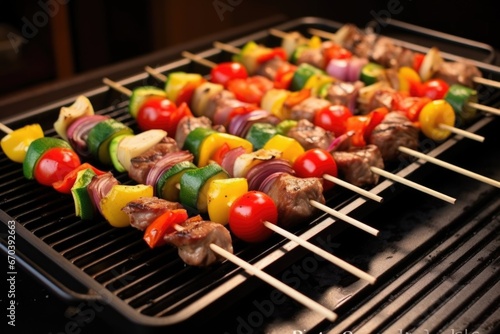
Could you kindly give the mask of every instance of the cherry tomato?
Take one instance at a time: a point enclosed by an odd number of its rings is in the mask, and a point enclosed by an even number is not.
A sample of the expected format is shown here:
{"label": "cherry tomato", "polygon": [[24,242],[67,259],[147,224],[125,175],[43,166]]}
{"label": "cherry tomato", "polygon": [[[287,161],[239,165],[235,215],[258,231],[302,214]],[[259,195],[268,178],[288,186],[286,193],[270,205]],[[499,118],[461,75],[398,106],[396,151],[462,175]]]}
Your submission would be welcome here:
{"label": "cherry tomato", "polygon": [[296,70],[297,66],[292,64],[288,62],[284,62],[277,70],[275,75],[274,82],[274,87],[280,89],[288,89],[290,86],[294,74]]}
{"label": "cherry tomato", "polygon": [[[295,170],[297,176],[302,178],[313,177],[322,178],[325,174],[337,177],[338,171],[336,163],[332,155],[327,150],[316,148],[314,148],[306,151],[296,159],[293,165],[293,169]],[[324,190],[330,189],[334,185],[332,182],[324,180],[323,184]]]}
{"label": "cherry tomato", "polygon": [[286,52],[283,48],[279,47],[276,47],[263,54],[259,56],[258,55],[257,62],[259,63],[263,63],[275,58],[279,58],[283,60],[287,60],[287,56]]}
{"label": "cherry tomato", "polygon": [[229,225],[233,234],[242,240],[250,243],[254,243],[263,241],[272,235],[273,231],[264,226],[263,222],[267,221],[273,224],[277,224],[278,216],[278,211],[275,203],[267,194],[257,191],[250,191],[239,197],[234,201],[230,208],[229,215]]}
{"label": "cherry tomato", "polygon": [[339,136],[346,132],[346,125],[347,119],[354,115],[348,107],[341,105],[333,105],[324,108],[315,113],[314,120],[315,125],[325,129],[325,130],[333,132],[335,136]]}
{"label": "cherry tomato", "polygon": [[137,115],[137,121],[139,128],[143,131],[154,129],[161,129],[166,130],[169,136],[174,137],[179,119],[177,109],[175,104],[169,100],[162,97],[151,97],[146,100],[140,108]]}
{"label": "cherry tomato", "polygon": [[420,89],[420,97],[427,97],[433,100],[443,99],[447,92],[448,92],[449,86],[444,80],[440,79],[432,79],[423,83]]}
{"label": "cherry tomato", "polygon": [[245,67],[241,63],[235,62],[224,62],[219,64],[212,68],[211,73],[211,81],[214,83],[220,84],[226,87],[228,82],[234,79],[245,79],[248,77],[248,73]]}
{"label": "cherry tomato", "polygon": [[48,149],[39,159],[34,169],[34,177],[41,185],[51,186],[55,183],[64,179],[65,176],[81,164],[80,159],[75,151],[71,149],[57,147]]}
{"label": "cherry tomato", "polygon": [[274,83],[270,80],[262,76],[257,75],[243,79],[233,79],[227,83],[227,89],[235,94],[235,97],[239,100],[245,102],[259,104],[261,100],[264,93],[274,87]]}
{"label": "cherry tomato", "polygon": [[366,129],[370,121],[370,115],[355,115],[347,119],[346,126],[346,131],[353,131],[351,138],[352,145],[359,147],[362,147],[366,145],[365,135]]}

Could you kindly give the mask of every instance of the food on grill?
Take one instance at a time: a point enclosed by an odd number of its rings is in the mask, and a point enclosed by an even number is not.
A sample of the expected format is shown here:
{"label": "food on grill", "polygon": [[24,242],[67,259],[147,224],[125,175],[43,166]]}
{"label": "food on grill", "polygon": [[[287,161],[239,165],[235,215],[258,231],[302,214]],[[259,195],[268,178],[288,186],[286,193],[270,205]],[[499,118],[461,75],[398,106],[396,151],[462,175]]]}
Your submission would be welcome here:
{"label": "food on grill", "polygon": [[127,203],[122,209],[129,217],[130,225],[142,231],[152,224],[154,220],[167,211],[183,208],[181,204],[177,202],[173,202],[157,197],[142,197]]}
{"label": "food on grill", "polygon": [[310,204],[311,199],[324,205],[325,201],[323,194],[322,180],[319,178],[301,178],[285,173],[274,174],[275,178],[271,181],[266,191],[276,204],[278,209],[278,214],[280,225],[286,228],[298,225],[315,214],[318,210]]}
{"label": "food on grill", "polygon": [[292,127],[287,133],[287,136],[296,139],[299,144],[306,150],[313,148],[317,148],[328,149],[332,143],[335,137],[333,133],[325,130],[321,127],[315,125],[306,119],[303,119],[298,121],[296,126]]}
{"label": "food on grill", "polygon": [[190,219],[178,224],[183,228],[165,235],[164,241],[178,248],[178,253],[180,257],[186,264],[194,266],[207,266],[224,259],[219,254],[212,251],[210,245],[214,244],[233,254],[232,239],[230,233],[223,225],[209,221],[194,219]]}
{"label": "food on grill", "polygon": [[39,124],[31,124],[22,127],[13,131],[7,128],[6,135],[1,139],[0,144],[2,149],[8,158],[13,161],[18,163],[22,163],[24,161],[28,148],[32,141],[45,136],[43,130]]}
{"label": "food on grill", "polygon": [[264,221],[273,224],[278,224],[278,209],[274,200],[266,193],[254,190],[246,193],[236,199],[231,206],[229,212],[229,225],[232,233],[240,239],[244,241],[252,243],[264,241],[272,235],[273,231],[264,226]]}
{"label": "food on grill", "polygon": [[379,179],[379,175],[372,172],[370,168],[373,166],[383,169],[384,165],[383,159],[380,151],[378,147],[372,144],[370,144],[364,147],[353,147],[346,151],[336,151],[332,152],[333,158],[334,158],[340,174],[346,181],[357,186],[363,186],[373,184],[377,184]]}
{"label": "food on grill", "polygon": [[54,183],[62,179],[70,172],[81,164],[79,156],[77,154],[65,140],[52,137],[42,137],[34,140],[30,143],[23,162],[23,173],[25,178],[30,180],[35,179],[39,184],[50,186]]}
{"label": "food on grill", "polygon": [[418,148],[419,140],[418,142],[419,129],[402,114],[397,112],[389,112],[378,125],[374,128],[369,137],[369,142],[379,148],[382,158],[387,161],[395,160],[400,154],[398,148],[402,146],[412,149]]}
{"label": "food on grill", "polygon": [[82,95],[77,98],[73,104],[67,107],[62,107],[59,114],[58,119],[54,123],[53,127],[56,132],[59,136],[65,140],[70,140],[67,134],[69,126],[76,120],[84,116],[94,115],[94,110],[92,105],[88,98]]}
{"label": "food on grill", "polygon": [[[306,151],[297,157],[293,164],[293,169],[298,177],[305,178],[315,177],[321,179],[325,175],[336,177],[338,175],[338,171],[336,159],[334,159],[335,155],[330,154],[330,152],[326,150],[317,148],[313,148]],[[333,183],[329,181],[324,181],[323,186],[324,190],[327,190],[333,187]]]}

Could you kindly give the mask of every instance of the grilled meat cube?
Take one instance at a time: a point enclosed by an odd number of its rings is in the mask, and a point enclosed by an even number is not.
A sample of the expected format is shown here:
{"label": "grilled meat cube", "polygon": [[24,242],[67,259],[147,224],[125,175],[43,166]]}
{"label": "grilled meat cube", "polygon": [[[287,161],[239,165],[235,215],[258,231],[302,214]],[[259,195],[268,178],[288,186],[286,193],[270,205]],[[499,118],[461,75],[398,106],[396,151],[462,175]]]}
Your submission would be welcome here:
{"label": "grilled meat cube", "polygon": [[218,109],[236,101],[235,94],[230,91],[225,89],[213,95],[209,100],[206,106],[205,110],[203,110],[203,115],[210,119],[214,120],[214,116]]}
{"label": "grilled meat cube", "polygon": [[373,110],[380,107],[386,107],[391,111],[394,98],[395,90],[391,88],[383,88],[374,92],[370,99],[370,101],[366,107],[367,108],[362,110],[363,113],[368,113]]}
{"label": "grilled meat cube", "polygon": [[460,84],[469,87],[474,87],[473,77],[482,77],[482,73],[480,71],[475,65],[462,61],[457,61],[455,62],[443,62],[438,71],[435,73],[434,78],[438,78],[444,80],[450,85],[455,84]]}
{"label": "grilled meat cube", "polygon": [[316,126],[308,120],[303,119],[299,121],[296,126],[292,128],[287,132],[287,136],[296,139],[304,148],[306,150],[313,148],[318,148],[327,149],[335,138],[334,134],[332,132],[324,130],[323,128]]}
{"label": "grilled meat cube", "polygon": [[402,146],[414,149],[418,148],[418,142],[419,130],[406,116],[399,112],[389,112],[382,122],[374,128],[371,134],[369,142],[377,146],[381,152],[384,161],[388,161],[395,160],[399,155],[398,147]]}
{"label": "grilled meat cube", "polygon": [[255,74],[255,75],[259,75],[267,78],[273,81],[275,80],[276,76],[276,74],[279,69],[286,62],[280,58],[276,57],[272,59],[263,63],[257,70]]}
{"label": "grilled meat cube", "polygon": [[229,231],[222,225],[214,222],[201,220],[188,220],[181,225],[182,229],[164,236],[164,240],[168,243],[178,248],[179,257],[187,264],[193,266],[208,266],[217,261],[224,260],[219,255],[211,250],[210,244],[215,244],[228,251],[233,253],[232,240]]}
{"label": "grilled meat cube", "polygon": [[404,66],[411,66],[413,61],[414,52],[400,46],[394,44],[394,43],[390,38],[384,37],[379,37],[375,43],[373,49],[371,56],[372,60],[388,68],[398,68]]}
{"label": "grilled meat cube", "polygon": [[323,195],[323,187],[322,180],[318,178],[299,178],[283,172],[276,177],[267,193],[273,200],[276,204],[278,209],[279,225],[285,228],[291,227],[310,219],[317,209],[310,204],[310,200],[314,200],[320,203],[325,203],[325,199]]}
{"label": "grilled meat cube", "polygon": [[357,147],[353,147],[347,151],[338,151],[332,152],[332,155],[340,172],[345,180],[350,183],[357,186],[361,186],[377,184],[380,176],[371,172],[370,167],[373,166],[383,169],[384,168],[384,164],[381,153],[377,146],[373,145],[368,145],[362,148]]}
{"label": "grilled meat cube", "polygon": [[143,197],[130,202],[121,210],[128,215],[132,226],[140,230],[144,230],[158,217],[169,210],[182,209],[183,207],[180,203],[168,201],[157,197]]}
{"label": "grilled meat cube", "polygon": [[185,116],[179,122],[177,128],[175,139],[179,147],[183,147],[186,138],[189,133],[193,130],[197,128],[211,128],[212,124],[211,120],[207,117],[203,116],[199,117]]}
{"label": "grilled meat cube", "polygon": [[340,40],[339,42],[347,49],[359,57],[364,58],[369,58],[373,49],[373,46],[377,38],[377,34],[372,33],[368,34],[363,33],[358,27],[352,24],[345,24],[339,31],[341,36],[339,36]]}
{"label": "grilled meat cube", "polygon": [[131,165],[130,169],[128,173],[130,178],[141,184],[145,184],[147,176],[150,170],[155,164],[159,160],[167,154],[170,153],[179,151],[179,148],[175,139],[169,137],[165,137],[165,138],[148,150],[141,155],[131,159]]}
{"label": "grilled meat cube", "polygon": [[311,122],[313,121],[315,113],[319,110],[329,106],[332,104],[330,102],[324,99],[313,97],[309,97],[304,100],[298,104],[291,108],[291,113],[290,118],[294,120],[298,120],[305,119]]}
{"label": "grilled meat cube", "polygon": [[318,68],[322,69],[326,67],[325,58],[323,54],[323,49],[321,48],[307,48],[301,52],[297,60],[297,65],[299,65],[303,63],[306,63]]}
{"label": "grilled meat cube", "polygon": [[360,81],[357,81],[353,83],[347,82],[335,82],[330,85],[327,90],[326,100],[328,100],[331,104],[336,105],[338,104],[346,106],[352,111],[355,111],[357,96],[358,98],[360,88],[364,87],[364,83]]}

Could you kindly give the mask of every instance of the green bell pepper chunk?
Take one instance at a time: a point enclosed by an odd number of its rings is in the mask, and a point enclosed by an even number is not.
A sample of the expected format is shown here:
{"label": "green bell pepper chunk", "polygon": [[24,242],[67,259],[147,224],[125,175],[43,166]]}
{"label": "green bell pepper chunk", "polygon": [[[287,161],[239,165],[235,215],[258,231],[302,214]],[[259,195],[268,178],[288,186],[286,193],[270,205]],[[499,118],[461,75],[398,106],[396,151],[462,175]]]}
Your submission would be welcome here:
{"label": "green bell pepper chunk", "polygon": [[471,102],[477,103],[478,99],[477,91],[468,87],[463,86],[458,84],[454,84],[449,87],[449,89],[444,98],[452,107],[457,117],[456,123],[466,123],[472,120],[476,115],[476,109],[468,104]]}
{"label": "green bell pepper chunk", "polygon": [[275,126],[271,124],[267,123],[254,123],[249,130],[246,136],[246,140],[252,143],[254,150],[258,150],[262,148],[273,136],[277,134],[277,130]]}
{"label": "green bell pepper chunk", "polygon": [[303,88],[310,77],[314,75],[324,75],[324,71],[318,68],[306,63],[301,63],[297,68],[292,78],[290,89],[293,91],[297,91]]}
{"label": "green bell pepper chunk", "polygon": [[92,169],[88,168],[78,172],[74,185],[71,189],[71,193],[75,204],[75,215],[79,217],[84,220],[88,220],[93,218],[95,213],[95,209],[92,198],[91,198],[89,193],[87,187],[93,178],[96,174]]}
{"label": "green bell pepper chunk", "polygon": [[211,129],[205,128],[196,128],[189,133],[184,143],[183,148],[184,150],[188,150],[192,153],[194,157],[193,161],[197,166],[200,156],[200,148],[204,140],[213,133],[217,133],[217,131]]}

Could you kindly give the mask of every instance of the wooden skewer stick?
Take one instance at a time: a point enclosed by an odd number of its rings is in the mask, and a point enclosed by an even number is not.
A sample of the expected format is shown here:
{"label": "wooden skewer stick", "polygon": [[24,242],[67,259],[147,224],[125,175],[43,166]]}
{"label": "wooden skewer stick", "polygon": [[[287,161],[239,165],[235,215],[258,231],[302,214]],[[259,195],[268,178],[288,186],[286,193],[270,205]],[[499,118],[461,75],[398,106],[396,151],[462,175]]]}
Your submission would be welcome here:
{"label": "wooden skewer stick", "polygon": [[359,221],[342,213],[327,206],[314,200],[309,200],[309,202],[312,206],[317,208],[329,214],[350,224],[362,230],[375,236],[378,236],[380,230],[378,230]]}
{"label": "wooden skewer stick", "polygon": [[217,64],[213,62],[202,57],[187,51],[183,51],[182,54],[182,56],[186,58],[201,64],[209,68],[213,68],[218,65]]}
{"label": "wooden skewer stick", "polygon": [[130,97],[132,95],[132,91],[124,86],[105,77],[102,81],[103,81],[103,83],[123,94]]}
{"label": "wooden skewer stick", "polygon": [[479,142],[484,142],[485,138],[484,137],[467,131],[451,126],[444,124],[439,124],[438,126],[440,129],[447,130],[453,133]]}
{"label": "wooden skewer stick", "polygon": [[0,130],[7,134],[9,134],[13,132],[13,130],[8,127],[4,124],[0,122]]}
{"label": "wooden skewer stick", "polygon": [[382,169],[373,166],[369,169],[373,172],[387,178],[398,182],[433,196],[449,203],[454,204],[456,200],[455,198],[446,195],[426,187],[414,182],[391,173],[389,173]]}
{"label": "wooden skewer stick", "polygon": [[484,112],[490,113],[495,115],[500,116],[500,109],[485,105],[480,104],[473,102],[469,102],[468,105],[479,110],[486,111]]}
{"label": "wooden skewer stick", "polygon": [[222,248],[212,243],[209,246],[213,251],[246,270],[248,272],[256,276],[277,289],[314,311],[319,313],[332,322],[336,320],[337,315],[329,309],[325,307],[294,289],[283,283],[272,276],[254,266]]}
{"label": "wooden skewer stick", "polygon": [[360,278],[366,280],[371,284],[373,284],[376,282],[376,278],[371,275],[344,261],[320,248],[304,239],[297,236],[291,233],[276,225],[269,222],[262,223],[268,228],[280,235],[295,242],[305,248],[329,261],[343,269]]}
{"label": "wooden skewer stick", "polygon": [[404,147],[398,147],[399,151],[418,158],[435,164],[444,168],[446,168],[461,174],[488,184],[498,188],[500,188],[500,181],[495,180],[470,171],[465,169],[443,161],[429,156],[420,152]]}
{"label": "wooden skewer stick", "polygon": [[474,77],[473,80],[474,82],[485,85],[494,87],[500,89],[500,82],[489,79],[488,79],[481,77]]}
{"label": "wooden skewer stick", "polygon": [[[382,202],[383,198],[360,187],[353,185],[335,177],[330,175],[325,174],[323,177],[328,180],[357,193],[368,198],[378,202]],[[163,75],[151,67],[147,66],[146,71],[151,75],[159,80],[165,81],[161,79]],[[183,55],[190,59],[194,61],[198,61],[198,60],[203,58],[188,52],[183,52]],[[214,67],[217,64],[213,63]],[[206,65],[209,66],[208,62]]]}
{"label": "wooden skewer stick", "polygon": [[158,80],[163,82],[167,81],[167,76],[161,73],[149,66],[146,66],[145,68],[146,72]]}
{"label": "wooden skewer stick", "polygon": [[223,50],[230,53],[236,54],[240,52],[240,49],[236,47],[229,44],[224,43],[217,41],[216,40],[213,44],[213,45],[215,48]]}
{"label": "wooden skewer stick", "polygon": [[[212,249],[211,250],[252,274],[256,276],[285,294],[299,302],[310,309],[319,313],[332,322],[337,319],[337,315],[332,311],[294,289],[285,284],[258,268],[219,246],[213,243],[208,246]],[[178,224],[173,227],[178,231],[182,231],[184,228]]]}

